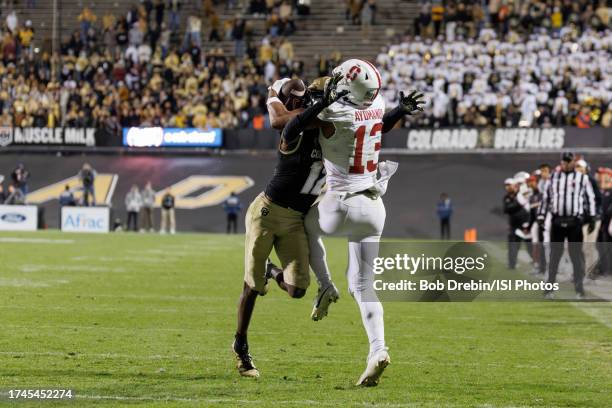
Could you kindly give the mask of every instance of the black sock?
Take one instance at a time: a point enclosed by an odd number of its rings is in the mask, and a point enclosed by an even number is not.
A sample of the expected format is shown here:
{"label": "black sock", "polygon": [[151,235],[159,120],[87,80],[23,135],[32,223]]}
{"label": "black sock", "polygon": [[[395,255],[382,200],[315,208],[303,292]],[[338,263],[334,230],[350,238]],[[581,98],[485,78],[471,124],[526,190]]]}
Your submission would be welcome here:
{"label": "black sock", "polygon": [[247,335],[246,334],[242,334],[237,332],[235,335],[235,342],[234,346],[235,350],[239,350],[248,349]]}

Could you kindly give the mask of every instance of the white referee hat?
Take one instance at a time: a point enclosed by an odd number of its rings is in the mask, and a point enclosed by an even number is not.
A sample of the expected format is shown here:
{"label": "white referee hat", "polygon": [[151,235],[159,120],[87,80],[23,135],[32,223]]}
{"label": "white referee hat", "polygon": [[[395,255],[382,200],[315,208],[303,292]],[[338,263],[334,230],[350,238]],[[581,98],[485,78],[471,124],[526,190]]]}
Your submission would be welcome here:
{"label": "white referee hat", "polygon": [[504,185],[511,185],[516,184],[515,180],[512,178],[507,178],[506,180],[505,178]]}
{"label": "white referee hat", "polygon": [[584,168],[586,168],[588,167],[588,163],[585,160],[581,159],[577,161],[576,162],[576,166]]}

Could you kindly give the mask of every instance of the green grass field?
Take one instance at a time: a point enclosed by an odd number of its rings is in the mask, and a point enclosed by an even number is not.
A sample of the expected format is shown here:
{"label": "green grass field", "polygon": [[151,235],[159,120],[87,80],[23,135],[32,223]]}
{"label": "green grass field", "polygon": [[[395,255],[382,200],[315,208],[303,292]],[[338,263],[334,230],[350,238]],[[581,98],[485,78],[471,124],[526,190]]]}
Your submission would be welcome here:
{"label": "green grass field", "polygon": [[[352,386],[366,364],[367,343],[356,305],[347,293],[344,275],[346,257],[344,240],[328,240],[329,261],[343,297],[332,307],[330,316],[317,324],[309,319],[314,286],[302,300],[290,299],[274,285],[266,297],[258,299],[250,336],[251,351],[262,374],[258,380],[239,378],[229,349],[235,328],[236,302],[242,286],[243,236],[187,235],[167,236],[130,234],[76,235],[49,232],[32,234],[0,233],[0,406],[151,406],[362,407],[378,406],[387,407],[612,407],[612,309],[609,303],[385,303],[386,335],[392,361],[378,388],[360,389]],[[9,388],[69,388],[75,391],[76,400],[63,402],[12,402],[6,397]]]}

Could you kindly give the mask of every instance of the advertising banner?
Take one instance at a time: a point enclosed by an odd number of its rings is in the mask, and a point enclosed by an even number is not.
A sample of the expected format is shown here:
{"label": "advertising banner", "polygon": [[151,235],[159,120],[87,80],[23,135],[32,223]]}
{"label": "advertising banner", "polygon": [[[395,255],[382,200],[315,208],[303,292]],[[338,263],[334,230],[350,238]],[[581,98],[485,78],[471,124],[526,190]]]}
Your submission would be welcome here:
{"label": "advertising banner", "polygon": [[218,128],[203,129],[193,128],[172,128],[150,127],[142,128],[133,127],[129,128],[123,128],[123,145],[131,147],[221,147],[223,141],[222,134],[222,130]]}
{"label": "advertising banner", "polygon": [[108,233],[110,229],[110,209],[107,207],[70,207],[66,206],[61,208],[61,230],[67,232],[105,233]]}
{"label": "advertising banner", "polygon": [[94,128],[22,128],[0,127],[0,147],[7,147],[12,145],[21,146],[37,145],[50,146],[71,146],[96,147],[96,134],[98,130]]}
{"label": "advertising banner", "polygon": [[38,207],[25,205],[0,205],[0,231],[34,231],[37,229],[38,221]]}
{"label": "advertising banner", "polygon": [[573,127],[552,127],[550,128],[445,128],[433,129],[429,128],[417,129],[395,129],[383,137],[383,148],[404,149],[411,152],[467,152],[481,150],[505,152],[512,151],[524,152],[537,151],[556,151],[569,148],[612,148],[612,139],[605,136],[609,129],[599,128],[582,129]]}

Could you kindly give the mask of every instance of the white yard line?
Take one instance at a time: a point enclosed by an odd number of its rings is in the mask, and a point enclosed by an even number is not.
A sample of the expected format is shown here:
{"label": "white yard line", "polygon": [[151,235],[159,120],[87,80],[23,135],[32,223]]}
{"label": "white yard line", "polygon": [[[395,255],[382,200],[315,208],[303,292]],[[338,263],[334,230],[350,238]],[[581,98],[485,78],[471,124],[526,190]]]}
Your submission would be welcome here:
{"label": "white yard line", "polygon": [[6,237],[0,237],[0,243],[22,243],[45,244],[72,244],[76,241],[69,239],[58,239],[36,238],[28,238]]}

